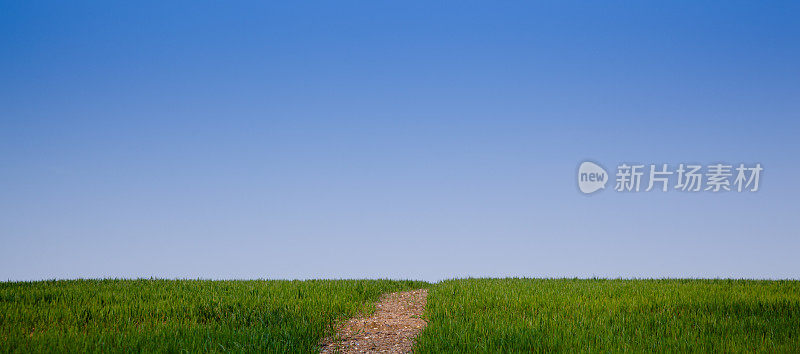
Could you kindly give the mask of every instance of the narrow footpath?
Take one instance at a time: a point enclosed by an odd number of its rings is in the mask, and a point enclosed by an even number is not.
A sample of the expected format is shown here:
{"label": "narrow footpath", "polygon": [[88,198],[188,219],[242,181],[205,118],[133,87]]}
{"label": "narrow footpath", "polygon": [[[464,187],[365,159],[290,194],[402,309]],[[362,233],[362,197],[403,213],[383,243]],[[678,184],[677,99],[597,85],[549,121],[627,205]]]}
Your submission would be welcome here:
{"label": "narrow footpath", "polygon": [[427,289],[420,289],[411,291],[385,294],[376,305],[376,310],[372,316],[354,318],[343,324],[335,336],[322,344],[322,353],[363,353],[374,352],[397,353],[406,353],[411,352],[415,336],[428,324],[421,318],[425,307],[427,296]]}

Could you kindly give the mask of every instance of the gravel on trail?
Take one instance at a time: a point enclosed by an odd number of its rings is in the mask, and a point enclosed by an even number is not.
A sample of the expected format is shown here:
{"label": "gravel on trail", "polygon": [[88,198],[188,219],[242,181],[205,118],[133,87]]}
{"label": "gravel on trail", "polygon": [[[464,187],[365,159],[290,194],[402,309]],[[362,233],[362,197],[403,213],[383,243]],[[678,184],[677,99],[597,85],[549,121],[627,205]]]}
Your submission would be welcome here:
{"label": "gravel on trail", "polygon": [[322,344],[321,353],[367,353],[372,352],[405,353],[411,352],[414,338],[427,324],[421,317],[426,303],[427,289],[419,289],[411,291],[385,294],[376,305],[376,310],[372,316],[353,318],[341,325],[334,337],[326,339]]}

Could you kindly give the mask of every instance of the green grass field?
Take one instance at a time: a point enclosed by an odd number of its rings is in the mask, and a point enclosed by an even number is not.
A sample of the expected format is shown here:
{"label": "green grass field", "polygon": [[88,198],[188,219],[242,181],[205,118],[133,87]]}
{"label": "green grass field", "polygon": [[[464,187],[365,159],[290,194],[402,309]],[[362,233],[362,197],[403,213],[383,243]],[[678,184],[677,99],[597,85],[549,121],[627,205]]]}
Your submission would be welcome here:
{"label": "green grass field", "polygon": [[422,352],[480,351],[485,352],[534,351],[627,351],[641,352],[664,351],[737,352],[748,351],[771,352],[800,352],[800,281],[686,280],[542,280],[520,279],[467,279],[442,282],[430,289],[426,314],[429,324],[418,339],[416,349]]}
{"label": "green grass field", "polygon": [[315,352],[320,338],[332,333],[332,325],[336,320],[348,318],[360,312],[371,311],[374,303],[382,293],[423,287],[427,283],[408,281],[367,280],[307,281],[210,281],[188,280],[78,280],[23,283],[0,283],[0,352],[51,352],[190,351],[268,351]]}
{"label": "green grass field", "polygon": [[694,280],[621,280],[463,279],[430,284],[422,282],[374,280],[291,281],[98,280],[54,281],[23,283],[0,283],[0,352],[83,351],[105,352],[136,351],[176,352],[181,351],[270,351],[315,352],[320,339],[332,333],[333,323],[369,310],[382,293],[426,287],[430,289],[425,317],[430,323],[418,338],[415,349],[421,352],[599,351],[721,351],[800,352],[800,281]]}

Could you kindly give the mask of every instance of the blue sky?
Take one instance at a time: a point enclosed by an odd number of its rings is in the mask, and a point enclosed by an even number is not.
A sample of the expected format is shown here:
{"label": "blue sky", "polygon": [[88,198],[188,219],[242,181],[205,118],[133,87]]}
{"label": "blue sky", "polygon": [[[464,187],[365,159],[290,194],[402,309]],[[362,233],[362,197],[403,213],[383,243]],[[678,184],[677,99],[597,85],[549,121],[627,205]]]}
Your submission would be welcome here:
{"label": "blue sky", "polygon": [[[244,278],[410,278],[432,280],[463,276],[700,277],[800,278],[799,166],[800,100],[800,5],[795,2],[534,2],[268,2],[13,2],[0,5],[0,280],[91,277]],[[618,193],[609,189],[588,197],[577,192],[575,170],[587,158],[612,169],[620,162],[661,163],[760,163],[765,167],[758,193]]]}

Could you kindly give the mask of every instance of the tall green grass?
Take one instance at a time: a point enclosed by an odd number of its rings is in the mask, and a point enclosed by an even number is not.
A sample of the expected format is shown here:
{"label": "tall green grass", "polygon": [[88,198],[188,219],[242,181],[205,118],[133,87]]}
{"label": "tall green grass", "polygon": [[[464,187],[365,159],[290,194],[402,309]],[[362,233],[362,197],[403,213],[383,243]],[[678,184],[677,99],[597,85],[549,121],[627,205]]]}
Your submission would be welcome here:
{"label": "tall green grass", "polygon": [[145,280],[77,280],[71,281],[19,282],[0,283],[0,352],[100,352],[143,351],[169,352],[226,351],[315,352],[321,338],[332,333],[332,326],[335,322],[372,309],[374,303],[382,293],[425,287],[426,283],[411,281],[363,280],[263,281]]}
{"label": "tall green grass", "polygon": [[429,324],[417,339],[415,350],[422,352],[494,352],[549,351],[720,352],[800,352],[800,281],[700,280],[620,280],[466,279],[441,282],[430,289],[426,314]]}

